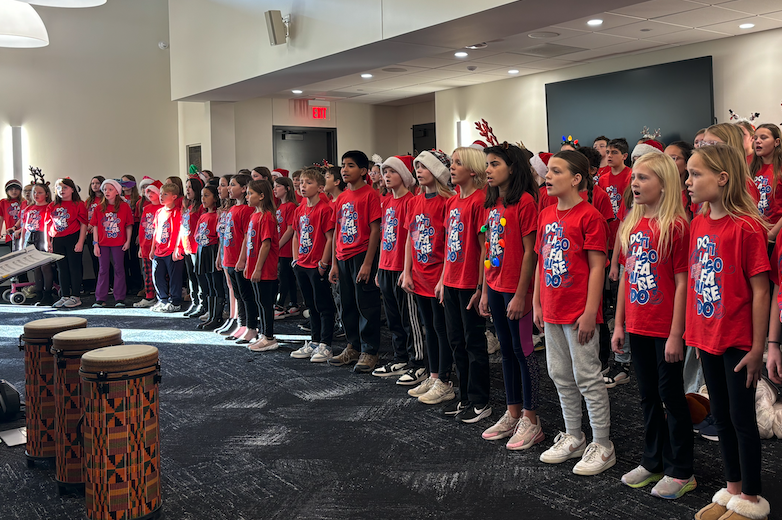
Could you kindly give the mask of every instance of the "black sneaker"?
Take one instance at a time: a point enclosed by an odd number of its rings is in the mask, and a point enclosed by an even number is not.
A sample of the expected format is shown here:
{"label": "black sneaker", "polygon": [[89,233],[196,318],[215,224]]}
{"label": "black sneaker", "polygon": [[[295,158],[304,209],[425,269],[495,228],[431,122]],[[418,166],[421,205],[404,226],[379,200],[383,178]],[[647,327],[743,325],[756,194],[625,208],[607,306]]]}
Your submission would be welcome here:
{"label": "black sneaker", "polygon": [[447,404],[443,409],[443,415],[453,416],[457,415],[463,411],[469,406],[469,402],[461,402],[460,400],[456,399]]}
{"label": "black sneaker", "polygon": [[299,325],[298,323],[298,328],[303,331],[307,333],[311,333],[311,327],[310,329],[309,323],[300,323]]}
{"label": "black sneaker", "polygon": [[406,386],[410,386],[417,385],[427,379],[429,375],[428,371],[423,367],[409,368],[405,373],[398,378],[396,382],[397,385]]}
{"label": "black sneaker", "polygon": [[475,405],[469,402],[464,409],[456,415],[455,419],[456,421],[470,424],[475,423],[491,415],[492,411],[491,407],[487,404],[483,405]]}
{"label": "black sneaker", "polygon": [[340,327],[335,329],[333,337],[338,340],[345,340],[346,338],[346,334],[343,327]]}
{"label": "black sneaker", "polygon": [[400,376],[408,370],[408,366],[406,362],[397,362],[393,361],[375,369],[372,373],[372,375],[380,377],[387,377]]}
{"label": "black sneaker", "polygon": [[613,362],[607,374],[604,375],[604,382],[607,388],[613,388],[620,384],[624,384],[629,382],[630,372],[630,363],[621,363]]}

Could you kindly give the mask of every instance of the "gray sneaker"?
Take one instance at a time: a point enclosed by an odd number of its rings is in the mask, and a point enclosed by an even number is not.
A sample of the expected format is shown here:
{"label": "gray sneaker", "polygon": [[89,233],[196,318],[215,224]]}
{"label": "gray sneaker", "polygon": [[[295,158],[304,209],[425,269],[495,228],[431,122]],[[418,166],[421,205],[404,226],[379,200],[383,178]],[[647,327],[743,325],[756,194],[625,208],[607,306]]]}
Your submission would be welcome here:
{"label": "gray sneaker", "polygon": [[651,492],[652,495],[660,498],[672,500],[673,499],[678,499],[686,493],[693,490],[697,487],[697,483],[693,474],[689,479],[678,479],[668,476],[664,476],[654,487]]}
{"label": "gray sneaker", "polygon": [[67,308],[71,308],[80,307],[82,304],[81,298],[74,296],[68,298],[66,302],[64,302],[63,307]]}
{"label": "gray sneaker", "polygon": [[69,298],[70,297],[63,297],[58,300],[52,304],[53,309],[54,308],[59,308],[63,307],[65,303]]}
{"label": "gray sneaker", "polygon": [[640,464],[638,467],[623,475],[621,479],[622,483],[630,487],[635,488],[643,487],[651,483],[656,482],[663,478],[663,473],[654,473],[649,471]]}
{"label": "gray sneaker", "polygon": [[437,404],[455,399],[456,396],[451,382],[446,383],[439,379],[436,379],[428,392],[418,397],[418,401],[425,404],[432,405]]}
{"label": "gray sneaker", "polygon": [[161,308],[159,312],[166,313],[176,313],[181,311],[181,306],[177,305],[175,305],[172,303],[167,303],[169,304],[165,304],[165,306]]}
{"label": "gray sneaker", "polygon": [[332,351],[330,347],[325,344],[320,343],[317,347],[313,352],[309,362],[318,363],[327,362],[332,356]]}

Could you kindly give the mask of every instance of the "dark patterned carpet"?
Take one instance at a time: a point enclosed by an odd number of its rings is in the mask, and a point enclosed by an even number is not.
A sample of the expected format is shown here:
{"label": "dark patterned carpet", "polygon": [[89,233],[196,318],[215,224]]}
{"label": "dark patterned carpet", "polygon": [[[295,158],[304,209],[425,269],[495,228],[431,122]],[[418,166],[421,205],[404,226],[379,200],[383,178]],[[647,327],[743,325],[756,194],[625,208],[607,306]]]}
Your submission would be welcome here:
{"label": "dark patterned carpet", "polygon": [[[40,312],[31,307],[0,306],[0,376],[24,391],[24,355],[15,347],[25,321],[71,314],[87,317],[89,326],[121,327],[125,343],[148,343],[159,347],[163,374],[160,390],[163,515],[168,519],[267,519],[315,518],[322,519],[477,518],[510,519],[689,519],[723,485],[718,446],[698,438],[695,442],[698,489],[675,502],[652,498],[648,489],[634,490],[621,485],[620,476],[637,465],[641,446],[642,426],[635,382],[610,390],[612,410],[612,436],[618,455],[616,467],[597,477],[577,477],[571,471],[575,461],[556,466],[539,463],[540,445],[523,452],[508,452],[502,444],[483,441],[479,434],[503,412],[504,398],[499,357],[492,362],[493,418],[474,425],[461,425],[407,396],[404,389],[387,380],[289,358],[290,349],[254,354],[211,333],[192,332],[196,320],[132,309],[54,311]],[[0,446],[0,519],[72,519],[85,517],[83,497],[58,495],[52,466],[40,465],[28,470],[23,447]],[[764,494],[775,511],[782,511],[782,484],[777,474],[782,468],[782,445],[778,440],[763,441]],[[541,415],[547,448],[563,423],[552,382],[543,374]],[[294,318],[278,324],[278,334],[299,334]],[[0,431],[25,424],[19,421],[0,424]],[[388,337],[384,330],[384,350],[388,352]],[[539,353],[541,366],[545,366],[544,353]]]}

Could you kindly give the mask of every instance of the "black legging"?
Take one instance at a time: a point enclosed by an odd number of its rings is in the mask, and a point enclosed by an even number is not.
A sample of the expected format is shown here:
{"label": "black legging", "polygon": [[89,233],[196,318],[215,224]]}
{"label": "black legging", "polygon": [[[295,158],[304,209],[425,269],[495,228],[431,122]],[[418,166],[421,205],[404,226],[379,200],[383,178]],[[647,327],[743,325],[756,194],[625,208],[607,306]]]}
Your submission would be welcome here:
{"label": "black legging", "polygon": [[279,295],[277,299],[277,305],[284,307],[287,299],[290,298],[290,304],[293,308],[298,306],[296,277],[291,264],[293,258],[287,257],[279,257],[278,263]]}
{"label": "black legging", "polygon": [[225,298],[226,294],[225,287],[225,277],[221,271],[215,271],[204,275],[207,283],[208,293],[210,297]]}
{"label": "black legging", "polygon": [[83,273],[83,252],[76,253],[74,250],[79,238],[79,231],[69,235],[58,237],[53,237],[52,242],[53,253],[63,255],[64,258],[56,262],[62,294],[62,297],[80,296]]}
{"label": "black legging", "polygon": [[[37,292],[52,290],[54,278],[52,266],[50,262],[40,267],[36,267],[33,271],[35,276],[35,288]],[[39,231],[34,231],[29,233],[25,242],[25,247],[29,245],[34,245],[37,250],[42,251],[46,251],[46,238],[43,232]]]}
{"label": "black legging", "polygon": [[233,289],[238,302],[237,308],[239,325],[249,327],[247,328],[256,329],[258,324],[258,311],[255,300],[255,297],[251,282],[245,278],[242,272],[236,271],[234,267],[227,267]]}
{"label": "black legging", "polygon": [[259,310],[260,333],[270,339],[274,337],[274,302],[277,292],[278,280],[260,280],[262,281],[252,283],[252,288],[254,293],[256,305]]}

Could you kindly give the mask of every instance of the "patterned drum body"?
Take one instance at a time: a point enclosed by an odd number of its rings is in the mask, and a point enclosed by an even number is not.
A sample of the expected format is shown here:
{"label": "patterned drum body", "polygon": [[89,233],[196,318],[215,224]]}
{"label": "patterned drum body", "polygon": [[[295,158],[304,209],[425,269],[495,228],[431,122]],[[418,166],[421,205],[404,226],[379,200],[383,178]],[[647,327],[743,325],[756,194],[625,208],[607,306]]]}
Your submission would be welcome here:
{"label": "patterned drum body", "polygon": [[83,381],[84,423],[83,427],[84,447],[85,489],[87,516],[92,520],[130,520],[159,516],[161,505],[159,435],[159,410],[158,391],[160,376],[157,348],[144,345],[125,345],[127,346],[101,348],[85,353],[82,357],[80,373]]}
{"label": "patterned drum body", "polygon": [[87,320],[82,318],[48,318],[25,323],[23,334],[20,338],[20,348],[25,350],[25,395],[27,440],[26,451],[28,462],[33,459],[55,458],[56,453],[55,401],[54,388],[54,360],[49,351],[53,336],[63,331],[86,328]]}
{"label": "patterned drum body", "polygon": [[62,484],[84,484],[83,460],[83,449],[80,425],[84,412],[82,393],[82,382],[79,373],[82,355],[88,351],[103,347],[122,344],[121,331],[115,328],[105,327],[79,329],[58,333],[52,339],[51,352],[54,356],[55,372],[55,414],[56,436],[56,480]]}

